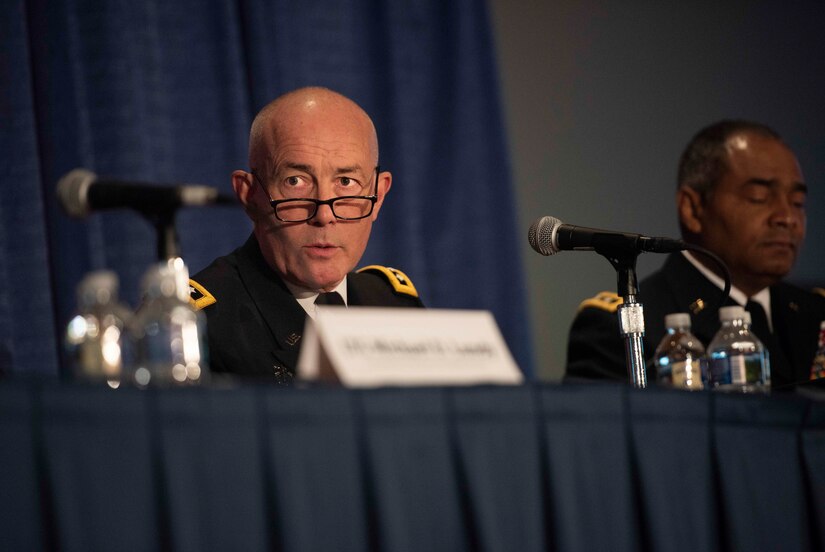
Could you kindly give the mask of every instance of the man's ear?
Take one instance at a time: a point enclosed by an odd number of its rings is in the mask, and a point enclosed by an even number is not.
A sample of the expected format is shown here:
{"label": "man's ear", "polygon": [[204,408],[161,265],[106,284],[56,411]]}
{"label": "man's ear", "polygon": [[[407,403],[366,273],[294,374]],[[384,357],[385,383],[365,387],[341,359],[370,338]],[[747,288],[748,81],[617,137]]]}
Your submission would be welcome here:
{"label": "man's ear", "polygon": [[252,174],[242,170],[235,170],[232,174],[232,186],[235,194],[249,217],[254,221],[259,210],[254,201],[254,197],[256,189],[254,183]]}
{"label": "man's ear", "polygon": [[677,210],[682,227],[693,234],[700,234],[702,230],[702,219],[704,206],[702,196],[699,192],[692,188],[684,186],[678,189],[676,194]]}
{"label": "man's ear", "polygon": [[378,174],[378,184],[377,191],[378,199],[374,206],[373,212],[370,219],[375,222],[386,195],[390,190],[392,182],[392,176],[390,172],[386,171]]}

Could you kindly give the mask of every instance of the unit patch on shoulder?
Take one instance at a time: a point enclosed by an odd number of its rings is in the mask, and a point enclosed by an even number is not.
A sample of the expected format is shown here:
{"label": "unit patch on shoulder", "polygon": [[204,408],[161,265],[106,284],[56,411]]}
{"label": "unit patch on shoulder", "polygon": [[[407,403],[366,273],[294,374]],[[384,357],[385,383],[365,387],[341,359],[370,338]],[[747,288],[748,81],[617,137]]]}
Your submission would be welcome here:
{"label": "unit patch on shoulder", "polygon": [[190,305],[197,311],[202,309],[217,302],[213,295],[206,290],[203,286],[190,278],[189,283],[189,288],[190,292],[189,301]]}
{"label": "unit patch on shoulder", "polygon": [[392,286],[396,292],[412,296],[418,298],[418,292],[408,277],[401,271],[394,268],[377,265],[370,265],[357,270],[356,273],[369,272],[376,273],[382,275]]}
{"label": "unit patch on shoulder", "polygon": [[590,307],[596,308],[610,312],[615,313],[620,305],[623,303],[623,299],[614,292],[602,291],[595,296],[584,300],[579,306],[579,310]]}

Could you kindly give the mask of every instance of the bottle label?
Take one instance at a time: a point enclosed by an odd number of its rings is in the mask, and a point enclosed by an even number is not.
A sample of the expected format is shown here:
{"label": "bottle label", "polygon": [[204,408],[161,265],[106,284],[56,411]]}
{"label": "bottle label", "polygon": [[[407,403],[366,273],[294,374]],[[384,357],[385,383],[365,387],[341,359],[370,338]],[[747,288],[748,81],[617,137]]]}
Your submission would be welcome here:
{"label": "bottle label", "polygon": [[770,372],[768,358],[763,352],[754,352],[754,353],[725,356],[716,355],[712,356],[709,374],[709,383],[711,387],[725,390],[750,392],[770,389]]}
{"label": "bottle label", "polygon": [[730,357],[730,381],[734,384],[743,384],[747,382],[747,370],[745,358],[743,355],[735,355]]}
{"label": "bottle label", "polygon": [[671,371],[671,380],[674,387],[699,390],[703,388],[700,365],[697,359],[690,359],[683,361],[678,361],[673,363]]}

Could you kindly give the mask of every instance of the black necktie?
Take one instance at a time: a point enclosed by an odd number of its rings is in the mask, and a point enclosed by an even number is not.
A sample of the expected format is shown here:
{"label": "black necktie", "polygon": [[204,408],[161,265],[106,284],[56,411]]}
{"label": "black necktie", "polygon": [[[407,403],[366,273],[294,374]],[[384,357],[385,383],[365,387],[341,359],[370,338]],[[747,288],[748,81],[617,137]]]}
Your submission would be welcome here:
{"label": "black necktie", "polygon": [[770,329],[765,311],[759,302],[749,300],[745,308],[751,313],[752,322],[751,327],[752,331],[756,334],[768,350],[770,358],[771,378],[774,385],[778,383],[782,386],[790,377],[791,381],[794,375],[790,372],[788,362],[777,336]]}
{"label": "black necktie", "polygon": [[334,292],[321,293],[316,297],[315,304],[318,305],[335,305],[346,306],[344,300],[338,292],[332,291]]}

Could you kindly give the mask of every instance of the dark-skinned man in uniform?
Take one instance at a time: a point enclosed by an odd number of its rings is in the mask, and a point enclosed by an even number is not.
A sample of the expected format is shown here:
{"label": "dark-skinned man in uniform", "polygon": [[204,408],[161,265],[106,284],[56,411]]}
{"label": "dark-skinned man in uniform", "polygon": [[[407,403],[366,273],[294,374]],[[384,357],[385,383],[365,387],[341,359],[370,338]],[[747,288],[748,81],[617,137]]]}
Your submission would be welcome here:
{"label": "dark-skinned man in uniform", "polygon": [[[710,250],[725,262],[731,274],[732,288],[728,304],[744,305],[754,318],[752,328],[769,350],[773,390],[789,390],[810,379],[821,320],[825,320],[825,298],[781,281],[791,270],[805,236],[807,187],[795,156],[775,131],[765,125],[747,121],[721,121],[700,131],[689,144],[680,159],[676,205],[683,240]],[[666,313],[690,312],[693,332],[706,347],[720,327],[717,306],[723,285],[720,269],[704,256],[683,252],[670,254],[662,268],[641,282],[638,297],[644,308],[646,333],[644,343],[649,383],[657,380],[651,357],[665,333],[663,322]],[[623,342],[615,313],[621,300],[615,293],[603,292],[583,302],[570,330],[565,380],[628,379]]]}
{"label": "dark-skinned man in uniform", "polygon": [[227,256],[221,257],[190,279],[191,303],[206,314],[211,371],[261,378],[283,384],[292,382],[306,317],[315,315],[316,303],[366,306],[423,307],[413,284],[400,270],[375,265],[354,271],[366,247],[371,230],[393,181],[391,174],[378,168],[378,139],[370,117],[352,100],[325,88],[301,88],[281,96],[263,108],[252,122],[249,144],[249,171],[237,170],[232,173],[232,184],[236,195],[253,224],[253,233],[246,243]]}

